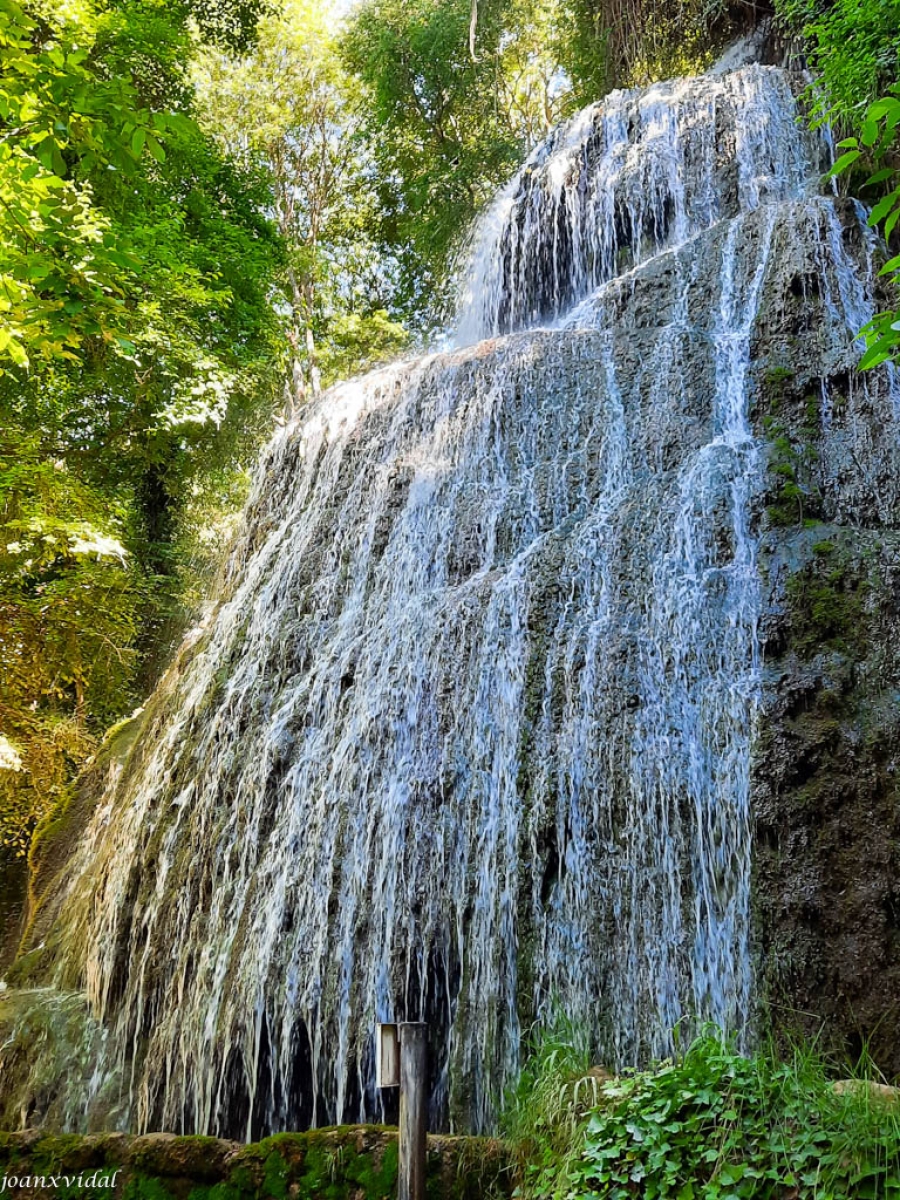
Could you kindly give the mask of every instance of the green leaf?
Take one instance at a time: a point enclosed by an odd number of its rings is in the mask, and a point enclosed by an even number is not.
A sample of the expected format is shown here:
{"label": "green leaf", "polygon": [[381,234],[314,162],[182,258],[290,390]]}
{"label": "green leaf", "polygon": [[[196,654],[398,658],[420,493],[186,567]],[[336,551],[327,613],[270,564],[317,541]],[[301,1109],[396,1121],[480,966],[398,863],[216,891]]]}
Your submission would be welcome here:
{"label": "green leaf", "polygon": [[139,127],[134,130],[131,139],[131,149],[135,158],[139,158],[143,149],[147,135],[145,128]]}
{"label": "green leaf", "polygon": [[13,338],[7,343],[6,352],[15,364],[26,369],[29,365],[28,355],[24,348],[18,340]]}
{"label": "green leaf", "polygon": [[880,223],[890,212],[900,198],[900,187],[897,187],[881,199],[873,208],[868,218],[867,222],[870,226],[874,226]]}
{"label": "green leaf", "polygon": [[863,186],[868,187],[883,182],[894,177],[896,173],[894,169],[890,168],[884,168],[877,171],[866,180]]}
{"label": "green leaf", "polygon": [[147,148],[154,159],[161,163],[166,160],[166,154],[162,145],[158,142],[156,138],[149,134],[146,134],[146,144]]}
{"label": "green leaf", "polygon": [[56,176],[61,177],[66,175],[68,169],[60,148],[58,144],[54,141],[51,145],[51,160],[52,168]]}
{"label": "green leaf", "polygon": [[863,122],[861,134],[861,139],[864,146],[869,147],[873,146],[878,138],[879,128],[877,121],[871,119],[867,119]]}
{"label": "green leaf", "polygon": [[826,177],[834,177],[844,172],[862,156],[860,150],[850,150],[838,158],[828,172]]}
{"label": "green leaf", "polygon": [[872,369],[888,361],[891,357],[891,350],[885,347],[885,339],[879,339],[875,344],[869,347],[862,357],[859,363],[859,369],[864,370]]}
{"label": "green leaf", "polygon": [[896,99],[891,97],[887,97],[874,102],[867,111],[867,119],[877,121],[889,114],[895,111],[900,117],[900,99]]}

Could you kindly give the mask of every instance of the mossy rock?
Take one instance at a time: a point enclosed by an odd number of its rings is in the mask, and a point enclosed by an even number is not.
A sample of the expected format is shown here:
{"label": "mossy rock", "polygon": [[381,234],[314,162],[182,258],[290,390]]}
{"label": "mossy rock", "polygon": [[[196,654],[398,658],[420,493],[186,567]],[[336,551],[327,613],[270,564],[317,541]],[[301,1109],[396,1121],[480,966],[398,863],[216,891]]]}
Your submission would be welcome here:
{"label": "mossy rock", "polygon": [[[348,1126],[275,1136],[247,1146],[212,1138],[154,1134],[136,1137],[121,1134],[48,1136],[33,1132],[0,1135],[0,1172],[31,1178],[62,1177],[54,1196],[112,1200],[393,1200],[398,1186],[398,1144],[396,1130],[375,1126]],[[513,1182],[510,1158],[502,1143],[480,1138],[429,1137],[427,1200],[484,1200],[511,1195]],[[25,1200],[47,1195],[46,1189],[19,1188],[16,1194]],[[89,1185],[96,1174],[116,1177],[115,1187]]]}
{"label": "mossy rock", "polygon": [[864,648],[867,624],[866,601],[871,585],[861,564],[844,551],[837,541],[825,539],[816,542],[812,547],[814,558],[787,580],[786,591],[789,612],[791,644],[798,654],[806,657],[824,649],[861,653]]}

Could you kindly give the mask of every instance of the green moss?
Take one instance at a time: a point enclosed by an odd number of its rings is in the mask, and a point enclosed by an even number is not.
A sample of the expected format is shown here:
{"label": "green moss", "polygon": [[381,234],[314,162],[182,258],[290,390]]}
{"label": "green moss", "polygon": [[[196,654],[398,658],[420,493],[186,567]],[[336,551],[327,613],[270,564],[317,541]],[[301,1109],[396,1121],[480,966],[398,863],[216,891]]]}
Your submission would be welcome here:
{"label": "green moss", "polygon": [[83,1136],[72,1134],[59,1134],[40,1139],[34,1146],[33,1153],[37,1160],[48,1165],[55,1170],[77,1162],[80,1167],[85,1145]]}
{"label": "green moss", "polygon": [[787,380],[793,378],[795,373],[792,369],[784,366],[777,366],[769,369],[765,374],[764,383],[768,386],[772,386],[782,384]]}
{"label": "green moss", "polygon": [[[237,1166],[231,1170],[227,1183],[220,1183],[215,1187],[230,1187],[238,1196],[251,1195],[255,1186],[255,1181],[252,1172],[245,1166]],[[209,1200],[230,1200],[230,1197],[211,1196]]]}
{"label": "green moss", "polygon": [[210,1187],[203,1186],[192,1189],[186,1200],[246,1200],[246,1198],[254,1195],[254,1187],[251,1183],[241,1188],[232,1182],[221,1182]]}
{"label": "green moss", "polygon": [[[809,656],[824,648],[846,651],[859,647],[865,635],[865,599],[868,589],[867,581],[854,575],[843,561],[825,567],[821,555],[819,561],[812,563],[789,579],[786,590],[791,620],[791,644],[801,656]],[[826,556],[832,560],[834,550]]]}
{"label": "green moss", "polygon": [[265,1158],[263,1184],[266,1195],[275,1200],[284,1200],[288,1193],[289,1172],[287,1163],[277,1149],[273,1149]]}
{"label": "green moss", "polygon": [[762,402],[763,420],[764,427],[775,423],[786,404],[788,396],[788,382],[794,378],[794,373],[791,369],[784,366],[778,365],[767,370],[762,376],[760,390],[760,397]]}
{"label": "green moss", "polygon": [[25,987],[39,979],[41,973],[40,968],[45,958],[44,950],[41,946],[16,959],[6,972],[6,981],[11,987],[20,988]]}
{"label": "green moss", "polygon": [[819,457],[816,444],[820,431],[820,398],[815,394],[804,396],[802,413],[797,411],[797,400],[789,406],[785,383],[793,374],[783,368],[775,368],[763,377],[762,398],[766,411],[762,418],[762,426],[768,441],[768,470],[773,483],[770,493],[772,502],[767,508],[769,525],[781,527],[804,524],[821,500],[813,469]]}
{"label": "green moss", "polygon": [[123,1200],[173,1200],[173,1192],[158,1179],[145,1176],[136,1176],[127,1183],[123,1195]]}
{"label": "green moss", "polygon": [[[231,1154],[228,1144],[205,1138],[87,1140],[79,1136],[46,1138],[34,1144],[16,1135],[0,1135],[0,1173],[17,1163],[19,1174],[48,1175],[67,1172],[74,1178],[56,1194],[61,1198],[91,1200],[211,1200],[393,1200],[397,1190],[398,1150],[396,1132],[376,1126],[336,1128],[276,1136]],[[428,1195],[434,1200],[481,1200],[496,1193],[495,1180],[504,1176],[505,1159],[501,1153],[486,1154],[483,1139],[444,1139],[430,1146]],[[97,1172],[107,1175],[118,1170],[120,1174],[116,1190],[78,1186],[77,1175],[87,1178]]]}

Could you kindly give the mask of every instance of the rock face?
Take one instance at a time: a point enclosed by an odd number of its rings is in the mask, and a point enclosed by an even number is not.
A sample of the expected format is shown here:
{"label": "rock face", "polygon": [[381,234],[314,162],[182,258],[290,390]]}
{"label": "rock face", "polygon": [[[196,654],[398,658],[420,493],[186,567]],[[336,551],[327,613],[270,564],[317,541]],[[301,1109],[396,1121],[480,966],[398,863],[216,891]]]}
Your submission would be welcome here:
{"label": "rock face", "polygon": [[101,790],[83,837],[32,913],[31,953],[9,978],[38,992],[8,997],[1,1056],[9,1121],[253,1136],[311,1123],[381,1116],[370,1039],[375,1020],[426,1019],[432,1028],[432,1124],[491,1127],[503,1088],[516,1077],[522,1031],[560,1006],[591,1035],[598,1060],[618,1067],[672,1051],[674,1025],[715,1020],[749,1044],[769,1007],[780,1023],[826,1020],[837,1042],[884,1032],[897,970],[895,748],[898,387],[889,371],[859,379],[855,335],[876,302],[874,247],[855,204],[819,193],[827,143],[803,132],[792,79],[774,68],[753,67],[616,96],[567,125],[532,158],[484,222],[470,272],[467,330],[483,340],[339,386],[269,446],[215,605],[149,704],[135,745]]}
{"label": "rock face", "polygon": [[[765,599],[761,630],[764,666],[761,724],[754,765],[755,901],[760,981],[778,1026],[817,1035],[840,1052],[855,1056],[866,1046],[884,1072],[900,1074],[900,759],[900,488],[894,377],[854,373],[854,354],[829,332],[832,298],[809,251],[793,254],[778,310],[761,313],[756,424],[769,443],[768,489],[760,549]],[[865,260],[875,247],[856,220],[856,207],[850,201],[836,207],[840,224],[829,240],[856,261]],[[868,317],[862,291],[857,291],[857,326]]]}

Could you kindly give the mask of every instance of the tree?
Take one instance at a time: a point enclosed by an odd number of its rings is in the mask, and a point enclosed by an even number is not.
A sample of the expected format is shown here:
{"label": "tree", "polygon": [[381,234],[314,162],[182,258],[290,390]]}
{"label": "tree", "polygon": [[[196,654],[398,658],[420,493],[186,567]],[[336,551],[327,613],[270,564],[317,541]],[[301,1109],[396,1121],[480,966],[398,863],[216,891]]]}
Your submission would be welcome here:
{"label": "tree", "polygon": [[96,730],[129,708],[135,655],[135,638],[142,601],[143,580],[123,543],[128,512],[111,508],[107,497],[72,475],[63,459],[45,459],[37,435],[14,426],[0,433],[0,723],[7,754],[0,766],[0,844],[24,853],[34,825],[64,793],[70,772],[94,747]]}
{"label": "tree", "polygon": [[374,202],[365,164],[358,153],[359,107],[354,102],[351,85],[337,57],[331,16],[315,0],[289,0],[261,20],[253,50],[239,57],[212,46],[197,58],[194,73],[202,122],[234,161],[267,170],[272,183],[275,219],[288,251],[278,300],[290,353],[288,408],[295,410],[320,390],[323,378],[403,345],[404,329],[389,319],[383,298],[389,283],[365,227]]}
{"label": "tree", "polygon": [[104,727],[134,706],[165,656],[166,631],[182,621],[184,512],[254,446],[270,417],[282,357],[268,295],[284,256],[281,239],[266,215],[272,196],[265,177],[229,161],[193,120],[188,62],[193,49],[192,14],[222,28],[231,45],[244,41],[253,4],[164,4],[159,0],[86,1],[56,14],[50,5],[0,0],[0,431],[0,729],[4,750],[0,771],[0,842],[25,846],[29,830],[60,794]]}
{"label": "tree", "polygon": [[126,278],[137,264],[118,246],[109,220],[95,205],[91,172],[108,169],[132,173],[143,150],[163,155],[157,128],[148,111],[141,108],[129,79],[100,79],[90,66],[87,47],[63,28],[30,16],[15,0],[0,0],[0,61],[2,65],[0,167],[0,361],[26,368],[32,359],[74,359],[88,337],[110,342],[124,336],[125,318],[123,299]]}
{"label": "tree", "polygon": [[343,58],[365,92],[364,129],[375,173],[379,204],[378,239],[385,253],[399,257],[401,301],[413,321],[440,305],[441,288],[446,284],[453,255],[473,217],[517,166],[527,148],[542,137],[569,108],[569,88],[558,57],[560,9],[555,0],[480,0],[473,32],[471,0],[371,0],[359,9],[342,42]]}

